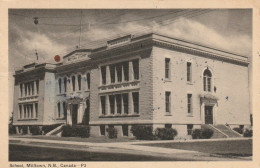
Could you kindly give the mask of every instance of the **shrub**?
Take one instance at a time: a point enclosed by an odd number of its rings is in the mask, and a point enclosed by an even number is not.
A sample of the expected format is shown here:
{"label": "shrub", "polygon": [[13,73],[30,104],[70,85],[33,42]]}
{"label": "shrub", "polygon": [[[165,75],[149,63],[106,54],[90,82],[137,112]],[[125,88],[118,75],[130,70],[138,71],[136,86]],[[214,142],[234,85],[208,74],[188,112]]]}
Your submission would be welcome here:
{"label": "shrub", "polygon": [[20,133],[22,130],[22,134],[28,134],[28,126],[20,126]]}
{"label": "shrub", "polygon": [[201,129],[196,129],[192,130],[192,139],[200,139],[201,137]]}
{"label": "shrub", "polygon": [[148,125],[134,125],[130,128],[132,129],[130,130],[132,133],[136,138],[136,139],[141,140],[150,140],[154,139],[153,133],[153,129],[152,126]]}
{"label": "shrub", "polygon": [[45,134],[56,128],[62,124],[54,124],[52,125],[46,125],[42,127],[42,132]]}
{"label": "shrub", "polygon": [[67,125],[63,127],[62,136],[63,137],[77,137],[88,138],[90,135],[90,128],[89,126],[81,125],[69,126],[71,125]]}
{"label": "shrub", "polygon": [[201,139],[209,139],[213,136],[214,132],[210,129],[207,128],[203,129],[202,128],[201,135]]}
{"label": "shrub", "polygon": [[40,135],[41,134],[41,130],[40,130],[39,126],[30,126],[30,133],[33,135]]}
{"label": "shrub", "polygon": [[239,128],[240,127],[237,127],[233,128],[233,130],[240,134],[243,134],[243,129]]}
{"label": "shrub", "polygon": [[250,129],[246,129],[244,132],[243,136],[246,137],[252,137],[253,135],[253,130],[252,129],[248,130]]}
{"label": "shrub", "polygon": [[105,130],[108,132],[108,136],[110,139],[117,138],[117,133],[118,133],[116,128],[112,127],[110,127]]}
{"label": "shrub", "polygon": [[9,125],[9,135],[16,134],[16,131],[15,126],[14,126],[10,124]]}
{"label": "shrub", "polygon": [[174,139],[174,138],[177,134],[177,130],[172,128],[157,128],[155,131],[155,136],[160,139],[163,140],[170,140]]}
{"label": "shrub", "polygon": [[206,128],[204,129],[196,129],[192,131],[192,139],[208,139],[212,137],[214,133],[211,129]]}

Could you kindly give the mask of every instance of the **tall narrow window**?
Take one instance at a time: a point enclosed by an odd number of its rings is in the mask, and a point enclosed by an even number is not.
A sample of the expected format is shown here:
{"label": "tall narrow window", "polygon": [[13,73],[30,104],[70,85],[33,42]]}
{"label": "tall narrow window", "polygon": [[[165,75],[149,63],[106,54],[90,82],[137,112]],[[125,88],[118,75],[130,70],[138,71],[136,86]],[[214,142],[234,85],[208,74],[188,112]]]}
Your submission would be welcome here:
{"label": "tall narrow window", "polygon": [[110,65],[110,73],[111,83],[115,83],[115,65]]}
{"label": "tall narrow window", "polygon": [[138,114],[139,112],[139,92],[134,92],[132,93],[133,103],[134,109],[134,113]]}
{"label": "tall narrow window", "polygon": [[19,105],[19,117],[21,120],[22,116],[22,107],[23,106]]}
{"label": "tall narrow window", "polygon": [[122,82],[122,64],[117,64],[116,66],[117,76],[117,80],[118,82]]}
{"label": "tall narrow window", "polygon": [[75,76],[72,76],[72,83],[73,91],[75,91]]}
{"label": "tall narrow window", "polygon": [[124,62],[123,65],[124,77],[124,81],[129,81],[129,63],[128,62]]}
{"label": "tall narrow window", "polygon": [[114,97],[116,96],[112,95],[109,95],[110,111],[110,113],[113,114],[115,113],[115,98]]}
{"label": "tall narrow window", "polygon": [[100,135],[104,136],[105,134],[105,125],[100,125]]}
{"label": "tall narrow window", "polygon": [[58,114],[58,118],[60,118],[61,114],[60,107],[60,102],[57,103]]}
{"label": "tall narrow window", "polygon": [[25,96],[27,96],[27,83],[25,83],[24,86],[25,92]]}
{"label": "tall narrow window", "polygon": [[39,80],[36,80],[36,86],[37,94],[39,94]]}
{"label": "tall narrow window", "polygon": [[35,118],[34,117],[33,104],[30,104],[31,112],[31,118]]}
{"label": "tall narrow window", "polygon": [[207,69],[206,69],[203,74],[203,87],[204,91],[212,92],[211,91],[211,80],[212,76],[211,72]]}
{"label": "tall narrow window", "polygon": [[38,103],[35,103],[35,118],[38,118]]}
{"label": "tall narrow window", "polygon": [[24,113],[23,118],[27,118],[26,111],[27,108],[25,104],[23,107],[24,107]]}
{"label": "tall narrow window", "polygon": [[102,83],[104,86],[106,83],[106,67],[104,66],[102,66],[101,69]]}
{"label": "tall narrow window", "polygon": [[30,114],[30,108],[28,104],[27,106],[27,118],[29,118]]}
{"label": "tall narrow window", "polygon": [[188,114],[191,114],[192,112],[192,94],[188,94],[187,97],[187,102]]}
{"label": "tall narrow window", "polygon": [[171,59],[167,58],[165,60],[165,78],[168,79],[170,78],[170,60]]}
{"label": "tall narrow window", "polygon": [[59,88],[59,93],[61,93],[61,81],[62,83],[61,79],[58,80]]}
{"label": "tall narrow window", "polygon": [[187,81],[190,82],[191,82],[192,78],[190,77],[192,77],[191,70],[191,63],[189,62],[187,62]]}
{"label": "tall narrow window", "polygon": [[124,114],[128,114],[128,93],[124,93],[126,94],[123,94],[123,102],[124,110]]}
{"label": "tall narrow window", "polygon": [[34,92],[34,82],[30,83],[32,84],[32,95],[36,94]]}
{"label": "tall narrow window", "polygon": [[23,97],[23,84],[20,84],[20,97]]}
{"label": "tall narrow window", "polygon": [[170,100],[171,93],[169,92],[165,92],[165,97],[166,111],[168,113],[170,113],[170,104],[171,98]]}
{"label": "tall narrow window", "polygon": [[87,79],[88,91],[90,88],[90,73],[87,73]]}
{"label": "tall narrow window", "polygon": [[81,90],[81,75],[78,75],[78,90]]}
{"label": "tall narrow window", "polygon": [[64,91],[66,94],[67,90],[67,79],[68,78],[64,77]]}
{"label": "tall narrow window", "polygon": [[28,95],[31,95],[31,87],[30,83],[26,84],[28,85]]}
{"label": "tall narrow window", "polygon": [[193,124],[188,124],[187,127],[187,134],[190,135],[192,134]]}
{"label": "tall narrow window", "polygon": [[106,113],[106,97],[104,96],[102,96],[100,97],[101,101],[101,111],[102,115],[105,115]]}
{"label": "tall narrow window", "polygon": [[67,113],[67,111],[66,102],[63,102],[63,115],[66,119]]}
{"label": "tall narrow window", "polygon": [[117,94],[116,96],[117,110],[117,114],[121,114],[122,109],[120,108],[122,107],[121,104],[122,106],[121,99],[121,94]]}
{"label": "tall narrow window", "polygon": [[132,61],[133,65],[134,77],[135,80],[137,80],[139,79],[139,60],[137,59],[138,60],[134,60]]}

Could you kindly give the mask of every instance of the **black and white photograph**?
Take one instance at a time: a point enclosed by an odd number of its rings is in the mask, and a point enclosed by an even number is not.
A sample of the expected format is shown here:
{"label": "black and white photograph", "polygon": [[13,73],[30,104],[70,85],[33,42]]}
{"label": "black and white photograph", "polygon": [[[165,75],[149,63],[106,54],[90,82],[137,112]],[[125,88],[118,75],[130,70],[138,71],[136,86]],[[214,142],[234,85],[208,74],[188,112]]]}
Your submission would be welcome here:
{"label": "black and white photograph", "polygon": [[[51,167],[88,167],[86,162],[97,161],[191,161],[239,161],[248,162],[253,160],[252,60],[253,50],[253,8],[133,8],[91,9],[83,7],[78,9],[8,8],[8,77],[9,101],[8,112],[9,116],[8,127],[8,159],[11,167],[42,167],[46,162]],[[73,161],[70,164],[64,161]]]}

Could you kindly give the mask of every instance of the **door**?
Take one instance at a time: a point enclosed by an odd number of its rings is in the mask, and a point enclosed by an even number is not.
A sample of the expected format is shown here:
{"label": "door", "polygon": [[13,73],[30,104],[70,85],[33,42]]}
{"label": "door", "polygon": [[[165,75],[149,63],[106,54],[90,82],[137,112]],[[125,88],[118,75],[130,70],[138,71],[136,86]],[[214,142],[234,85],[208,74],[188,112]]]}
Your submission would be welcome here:
{"label": "door", "polygon": [[78,105],[77,104],[73,104],[72,107],[72,125],[78,124],[77,123],[78,109]]}
{"label": "door", "polygon": [[213,106],[205,106],[205,124],[213,124]]}

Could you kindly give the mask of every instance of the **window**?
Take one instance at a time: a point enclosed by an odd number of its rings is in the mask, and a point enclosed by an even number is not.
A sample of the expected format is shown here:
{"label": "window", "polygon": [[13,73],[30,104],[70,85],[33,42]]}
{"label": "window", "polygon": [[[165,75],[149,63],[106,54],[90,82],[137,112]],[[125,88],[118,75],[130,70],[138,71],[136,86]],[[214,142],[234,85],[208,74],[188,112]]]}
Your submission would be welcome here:
{"label": "window", "polygon": [[128,93],[124,94],[123,95],[123,102],[124,110],[124,114],[128,114]]}
{"label": "window", "polygon": [[203,74],[203,87],[204,91],[212,92],[211,91],[211,80],[212,76],[211,72],[207,69],[206,69]]}
{"label": "window", "polygon": [[25,96],[27,96],[27,84],[26,83],[24,84],[25,90]]}
{"label": "window", "polygon": [[72,83],[73,91],[75,91],[75,76],[72,76]]}
{"label": "window", "polygon": [[134,109],[134,113],[138,114],[139,112],[139,92],[133,92],[132,94]]}
{"label": "window", "polygon": [[165,92],[165,98],[166,108],[166,112],[169,113],[170,113],[170,94],[172,93],[169,92]]}
{"label": "window", "polygon": [[106,108],[105,110],[106,104],[106,97],[104,96],[102,96],[100,97],[101,101],[101,114],[104,115],[106,114]]}
{"label": "window", "polygon": [[66,94],[67,90],[67,79],[68,78],[64,77],[64,91]]}
{"label": "window", "polygon": [[190,82],[192,81],[191,74],[191,63],[189,62],[187,62],[187,81]]}
{"label": "window", "polygon": [[35,118],[38,118],[38,103],[35,103]]}
{"label": "window", "polygon": [[22,118],[22,107],[23,106],[19,105],[19,118]]}
{"label": "window", "polygon": [[31,90],[30,83],[27,83],[28,89],[28,95],[31,95]]}
{"label": "window", "polygon": [[81,90],[81,75],[78,75],[78,90]]}
{"label": "window", "polygon": [[61,114],[60,111],[61,113],[60,108],[60,102],[57,103],[58,114],[58,118],[62,117],[61,116]]}
{"label": "window", "polygon": [[61,79],[58,80],[59,86],[59,93],[61,93],[61,81],[62,83]]}
{"label": "window", "polygon": [[118,82],[122,82],[122,64],[117,64],[116,66],[117,76],[117,80]]}
{"label": "window", "polygon": [[124,62],[123,65],[124,77],[124,81],[129,81],[129,63],[128,62]]}
{"label": "window", "polygon": [[122,125],[122,128],[123,136],[128,136],[128,125]]}
{"label": "window", "polygon": [[67,111],[66,102],[63,102],[63,114],[65,118],[67,115]]}
{"label": "window", "polygon": [[23,84],[20,84],[20,97],[24,96],[23,95]]}
{"label": "window", "polygon": [[188,94],[187,97],[187,104],[188,110],[188,114],[191,114],[192,112],[192,94]]}
{"label": "window", "polygon": [[90,89],[90,73],[87,73],[87,81],[88,89]]}
{"label": "window", "polygon": [[122,109],[120,108],[122,107],[121,104],[121,94],[117,94],[116,97],[117,110],[117,114],[121,114]]}
{"label": "window", "polygon": [[188,124],[187,127],[187,134],[190,135],[192,134],[193,124]]}
{"label": "window", "polygon": [[133,65],[134,79],[137,80],[139,79],[139,60],[137,59],[138,60],[134,60],[132,61]]}
{"label": "window", "polygon": [[170,78],[170,60],[171,59],[167,58],[165,60],[165,78],[168,79]]}
{"label": "window", "polygon": [[27,118],[29,118],[30,112],[30,108],[27,104]]}
{"label": "window", "polygon": [[165,128],[172,128],[172,124],[165,124]]}
{"label": "window", "polygon": [[36,86],[37,94],[39,94],[39,80],[36,81]]}
{"label": "window", "polygon": [[115,83],[115,65],[110,65],[110,73],[111,83]]}
{"label": "window", "polygon": [[26,109],[27,109],[26,105],[24,105],[24,114],[23,118],[26,118],[27,117],[26,113]]}
{"label": "window", "polygon": [[31,114],[31,118],[34,118],[33,108],[33,104],[30,105]]}
{"label": "window", "polygon": [[110,109],[110,113],[113,114],[115,113],[115,98],[114,97],[116,96],[112,95],[109,95]]}
{"label": "window", "polygon": [[105,125],[100,125],[100,134],[104,136],[105,134]]}
{"label": "window", "polygon": [[102,83],[104,86],[106,83],[106,67],[104,66],[102,66],[101,69]]}
{"label": "window", "polygon": [[32,86],[32,95],[34,95],[34,82],[31,82]]}

